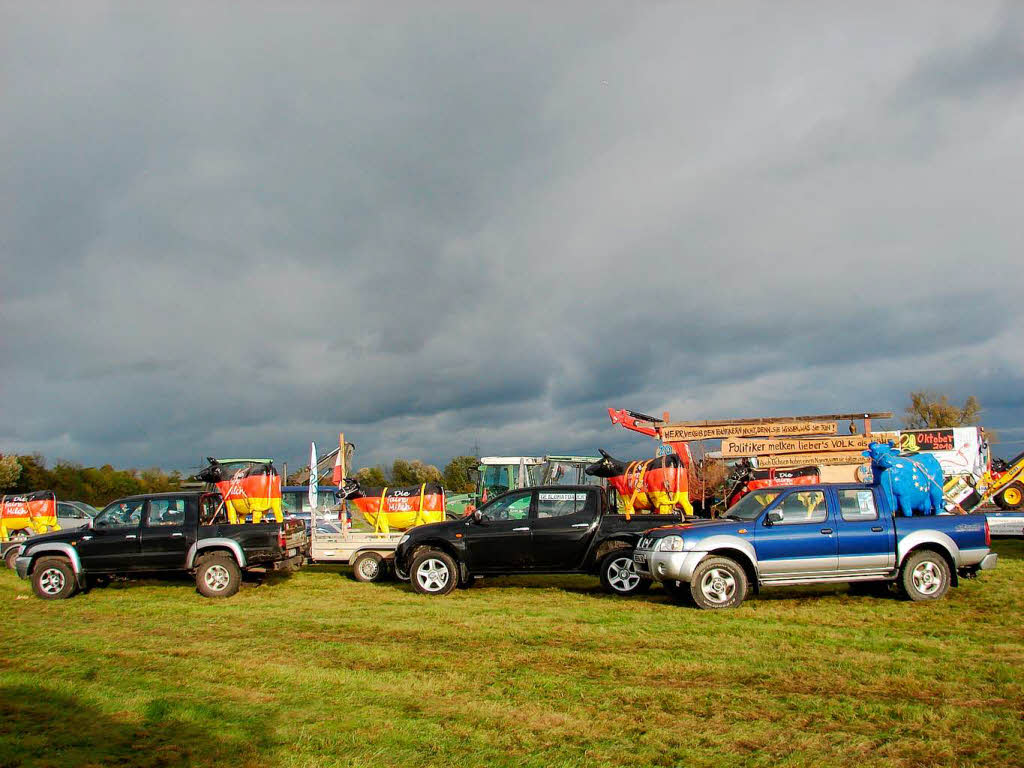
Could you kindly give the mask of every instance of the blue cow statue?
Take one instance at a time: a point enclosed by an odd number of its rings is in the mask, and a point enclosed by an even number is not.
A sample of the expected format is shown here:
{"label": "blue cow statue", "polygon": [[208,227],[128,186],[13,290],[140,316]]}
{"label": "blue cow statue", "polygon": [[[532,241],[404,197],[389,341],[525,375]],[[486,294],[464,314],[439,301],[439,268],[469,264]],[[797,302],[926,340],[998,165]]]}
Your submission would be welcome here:
{"label": "blue cow statue", "polygon": [[874,485],[879,486],[894,510],[898,507],[903,516],[910,517],[916,512],[926,515],[938,514],[944,511],[943,485],[944,478],[941,466],[933,455],[925,453],[909,456],[900,455],[891,441],[887,443],[872,442],[863,455],[871,459]]}

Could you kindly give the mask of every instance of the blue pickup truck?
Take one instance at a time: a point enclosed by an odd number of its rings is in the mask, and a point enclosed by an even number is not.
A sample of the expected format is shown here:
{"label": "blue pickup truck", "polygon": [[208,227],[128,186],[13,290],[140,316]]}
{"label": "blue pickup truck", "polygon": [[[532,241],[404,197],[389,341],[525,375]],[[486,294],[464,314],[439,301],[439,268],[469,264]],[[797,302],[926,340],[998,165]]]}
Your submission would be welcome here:
{"label": "blue pickup truck", "polygon": [[869,589],[890,587],[894,581],[904,595],[914,601],[939,599],[962,577],[996,567],[997,555],[990,552],[990,533],[986,517],[980,514],[909,517],[895,516],[884,495],[873,486],[856,484],[824,484],[760,490],[747,495],[718,520],[690,522],[647,530],[633,552],[638,575],[660,581],[674,597],[707,610],[737,607],[751,589],[780,585],[856,582]]}

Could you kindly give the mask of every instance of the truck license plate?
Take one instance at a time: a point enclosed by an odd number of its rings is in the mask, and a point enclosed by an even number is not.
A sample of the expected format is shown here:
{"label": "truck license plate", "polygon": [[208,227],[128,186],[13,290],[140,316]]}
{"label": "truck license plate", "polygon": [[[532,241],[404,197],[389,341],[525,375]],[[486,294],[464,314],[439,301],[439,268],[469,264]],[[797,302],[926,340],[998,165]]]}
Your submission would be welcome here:
{"label": "truck license plate", "polygon": [[645,564],[647,561],[646,555],[643,553],[634,553],[634,562],[641,564]]}
{"label": "truck license plate", "polygon": [[296,555],[297,553],[297,548],[293,548],[288,550],[288,556],[291,557]]}

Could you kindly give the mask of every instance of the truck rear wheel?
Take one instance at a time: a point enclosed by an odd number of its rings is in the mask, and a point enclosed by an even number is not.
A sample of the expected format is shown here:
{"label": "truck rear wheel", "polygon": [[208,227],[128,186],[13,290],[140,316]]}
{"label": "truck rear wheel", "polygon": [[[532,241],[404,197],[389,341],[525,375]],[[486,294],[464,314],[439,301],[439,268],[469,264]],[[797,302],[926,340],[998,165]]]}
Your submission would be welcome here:
{"label": "truck rear wheel", "polygon": [[6,567],[11,570],[15,570],[15,561],[17,558],[19,550],[19,546],[12,546],[5,555],[4,559]]}
{"label": "truck rear wheel", "polygon": [[387,569],[383,559],[377,552],[364,552],[357,556],[352,565],[353,573],[353,577],[358,581],[366,583],[378,582],[383,580],[386,577]]}
{"label": "truck rear wheel", "polygon": [[241,583],[241,572],[233,557],[223,554],[213,554],[204,557],[199,564],[196,571],[196,580],[197,590],[204,596],[210,598],[227,598],[237,593]]}
{"label": "truck rear wheel", "polygon": [[1015,511],[1024,507],[1024,483],[1016,481],[1008,486],[995,497],[995,503],[1002,509],[1006,511]]}
{"label": "truck rear wheel", "polygon": [[747,589],[747,576],[742,566],[734,560],[724,557],[707,557],[696,568],[689,584],[691,596],[697,607],[706,610],[735,608],[743,602]]}
{"label": "truck rear wheel", "polygon": [[459,583],[459,568],[455,561],[450,555],[443,551],[435,549],[427,549],[420,552],[413,558],[410,570],[410,581],[413,589],[421,594],[432,595],[444,595],[450,593]]}
{"label": "truck rear wheel", "polygon": [[609,593],[621,596],[628,596],[648,591],[651,585],[651,580],[642,577],[637,573],[633,559],[633,548],[623,547],[608,553],[602,558],[599,568],[599,574],[602,587]]}
{"label": "truck rear wheel", "polygon": [[901,571],[900,580],[901,591],[909,600],[916,601],[936,600],[943,597],[949,589],[951,576],[948,564],[942,554],[929,550],[921,550],[910,555],[905,561]]}
{"label": "truck rear wheel", "polygon": [[36,562],[32,575],[32,582],[33,590],[39,598],[48,600],[69,598],[78,590],[74,572],[68,559],[59,557],[46,557]]}

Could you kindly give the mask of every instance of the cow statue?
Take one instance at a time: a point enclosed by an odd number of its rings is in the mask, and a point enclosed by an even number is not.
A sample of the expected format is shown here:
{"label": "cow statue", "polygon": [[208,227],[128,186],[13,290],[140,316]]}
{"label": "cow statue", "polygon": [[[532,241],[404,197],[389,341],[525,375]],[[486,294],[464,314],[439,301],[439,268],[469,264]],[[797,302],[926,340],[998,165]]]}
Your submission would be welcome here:
{"label": "cow statue", "polygon": [[440,485],[429,483],[418,486],[402,487],[362,488],[358,481],[352,478],[346,478],[337,495],[353,504],[376,531],[387,533],[392,529],[403,530],[426,523],[440,522],[446,519],[444,490]]}
{"label": "cow statue", "polygon": [[61,530],[57,520],[56,495],[51,491],[39,491],[27,494],[5,495],[0,500],[0,541],[7,541],[15,532],[24,531],[30,535],[45,533],[49,530]]}
{"label": "cow statue", "polygon": [[939,461],[932,454],[902,455],[896,450],[893,441],[885,443],[872,442],[863,455],[871,459],[873,482],[886,496],[892,510],[898,508],[904,517],[910,517],[916,512],[926,515],[937,514],[944,511],[943,487],[944,477]]}
{"label": "cow statue", "polygon": [[222,496],[230,524],[244,523],[250,514],[254,523],[260,523],[266,514],[271,514],[278,523],[283,522],[281,483],[279,474],[272,463],[254,463],[232,472],[213,458],[208,457],[209,465],[195,476],[197,480],[214,484]]}
{"label": "cow statue", "polygon": [[678,454],[670,454],[643,461],[625,462],[615,459],[603,450],[599,449],[602,458],[596,462],[587,466],[584,471],[588,476],[603,478],[617,491],[627,517],[638,511],[648,511],[660,514],[672,514],[678,507],[688,516],[693,516],[693,507],[689,499],[688,488],[688,469]]}

